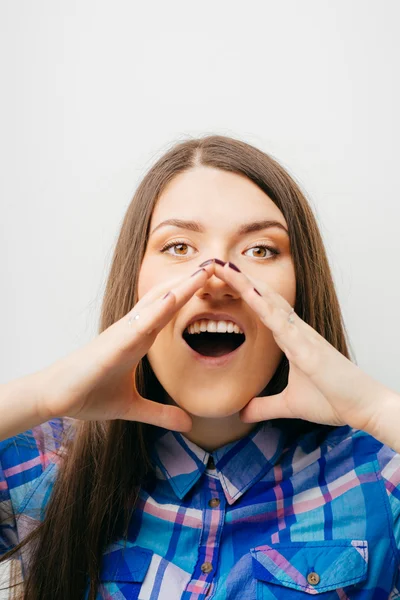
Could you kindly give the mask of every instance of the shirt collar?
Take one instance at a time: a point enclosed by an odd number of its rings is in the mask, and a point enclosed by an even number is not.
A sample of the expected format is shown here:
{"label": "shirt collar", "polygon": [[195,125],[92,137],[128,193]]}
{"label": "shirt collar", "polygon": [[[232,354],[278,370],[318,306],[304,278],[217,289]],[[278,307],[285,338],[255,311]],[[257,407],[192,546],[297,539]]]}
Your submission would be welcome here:
{"label": "shirt collar", "polygon": [[285,428],[274,426],[271,421],[260,422],[247,436],[227,444],[210,453],[189,440],[182,433],[161,428],[154,441],[152,457],[162,473],[155,471],[158,478],[167,480],[180,501],[188,493],[203,474],[206,469],[211,454],[216,467],[213,473],[218,476],[227,500],[230,505],[237,501],[242,495],[275,465],[282,453],[287,437]]}

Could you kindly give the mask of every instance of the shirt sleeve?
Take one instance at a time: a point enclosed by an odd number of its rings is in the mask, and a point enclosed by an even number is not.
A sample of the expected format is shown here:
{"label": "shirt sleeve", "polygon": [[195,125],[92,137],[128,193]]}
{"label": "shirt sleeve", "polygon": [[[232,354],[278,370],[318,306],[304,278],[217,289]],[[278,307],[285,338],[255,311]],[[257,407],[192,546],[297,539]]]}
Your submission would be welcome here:
{"label": "shirt sleeve", "polygon": [[391,592],[390,596],[390,600],[399,600],[400,598],[400,567],[399,567],[396,574],[394,586]]}
{"label": "shirt sleeve", "polygon": [[54,460],[55,454],[60,447],[66,428],[75,420],[63,418],[51,420],[32,429],[0,442],[0,556],[15,546],[19,541],[16,520],[19,509],[34,483]]}
{"label": "shirt sleeve", "polygon": [[388,446],[383,445],[377,454],[380,475],[383,482],[393,522],[394,552],[397,553],[398,567],[394,582],[394,586],[390,596],[390,600],[400,599],[400,455]]}
{"label": "shirt sleeve", "polygon": [[7,478],[7,474],[2,462],[1,458],[4,442],[0,442],[0,556],[16,545],[17,541],[16,536],[16,525],[14,513],[12,507],[10,492]]}

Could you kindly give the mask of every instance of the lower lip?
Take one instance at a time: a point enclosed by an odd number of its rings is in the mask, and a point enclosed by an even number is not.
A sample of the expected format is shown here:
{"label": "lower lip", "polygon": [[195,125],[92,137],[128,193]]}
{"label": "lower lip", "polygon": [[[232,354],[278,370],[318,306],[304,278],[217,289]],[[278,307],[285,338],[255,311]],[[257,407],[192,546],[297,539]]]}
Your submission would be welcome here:
{"label": "lower lip", "polygon": [[237,348],[233,351],[227,354],[222,356],[216,357],[205,356],[197,352],[190,347],[182,337],[183,342],[195,360],[207,367],[222,367],[227,365],[239,354],[240,350],[245,346],[246,340]]}

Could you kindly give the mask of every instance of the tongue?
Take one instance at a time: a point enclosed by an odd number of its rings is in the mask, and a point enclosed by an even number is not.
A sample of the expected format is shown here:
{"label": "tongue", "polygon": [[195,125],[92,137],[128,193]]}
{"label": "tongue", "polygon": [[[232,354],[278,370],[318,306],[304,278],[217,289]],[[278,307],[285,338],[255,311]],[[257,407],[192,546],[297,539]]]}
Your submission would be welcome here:
{"label": "tongue", "polygon": [[217,357],[225,355],[233,351],[242,343],[243,339],[239,334],[207,333],[202,333],[198,334],[193,334],[185,337],[185,339],[192,349],[203,355],[213,357]]}

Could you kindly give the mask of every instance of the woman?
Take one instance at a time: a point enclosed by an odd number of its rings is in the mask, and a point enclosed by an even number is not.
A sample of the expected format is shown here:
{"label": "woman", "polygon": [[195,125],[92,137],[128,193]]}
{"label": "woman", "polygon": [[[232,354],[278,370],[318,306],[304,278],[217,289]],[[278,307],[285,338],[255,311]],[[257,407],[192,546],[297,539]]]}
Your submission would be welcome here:
{"label": "woman", "polygon": [[398,516],[400,509],[399,441],[396,423],[400,410],[400,396],[367,375],[350,360],[341,313],[321,236],[308,202],[290,175],[270,156],[243,142],[218,135],[178,143],[148,171],[128,208],[117,243],[103,302],[99,336],[81,349],[41,371],[1,387],[2,530],[2,561],[22,554],[20,562],[12,561],[16,596],[31,600],[116,598],[171,599],[301,598],[322,592],[328,598],[394,598],[397,589],[400,540]]}

